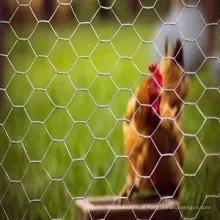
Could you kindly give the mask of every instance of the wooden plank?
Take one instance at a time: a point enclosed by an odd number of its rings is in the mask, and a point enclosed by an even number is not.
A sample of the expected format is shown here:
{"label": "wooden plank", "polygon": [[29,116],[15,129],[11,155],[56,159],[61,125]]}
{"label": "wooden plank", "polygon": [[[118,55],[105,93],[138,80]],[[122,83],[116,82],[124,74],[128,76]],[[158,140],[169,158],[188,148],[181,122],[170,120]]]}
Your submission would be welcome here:
{"label": "wooden plank", "polygon": [[180,220],[180,214],[177,208],[179,204],[177,200],[171,199],[166,199],[159,202],[158,200],[154,200],[150,198],[140,200],[136,199],[131,203],[126,203],[120,204],[118,199],[116,201],[114,197],[105,196],[107,197],[94,197],[86,198],[83,200],[75,200],[77,220],[82,220],[101,219],[105,218],[107,220],[115,220],[119,219],[134,220],[138,218],[141,219],[151,218],[153,220],[167,219],[172,220]]}

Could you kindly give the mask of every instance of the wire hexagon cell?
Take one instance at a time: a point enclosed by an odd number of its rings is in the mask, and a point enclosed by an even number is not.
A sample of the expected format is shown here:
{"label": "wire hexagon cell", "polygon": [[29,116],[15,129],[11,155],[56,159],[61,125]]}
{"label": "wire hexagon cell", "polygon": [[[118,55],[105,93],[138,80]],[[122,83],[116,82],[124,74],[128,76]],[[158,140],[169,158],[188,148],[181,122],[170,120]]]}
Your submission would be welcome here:
{"label": "wire hexagon cell", "polygon": [[[220,19],[214,9],[219,12],[217,0],[200,0],[192,1],[182,0],[170,1],[156,0],[134,0],[130,1],[110,0],[16,0],[0,2],[0,219],[74,219],[76,204],[79,212],[85,211],[86,219],[116,219],[119,214],[121,219],[160,219],[173,214],[173,219],[220,219],[219,203],[220,199],[220,182],[218,177],[220,168],[220,104],[220,54],[214,44],[214,32],[219,39]],[[164,72],[171,73],[173,64],[177,75],[180,68],[184,72],[171,87],[165,88],[165,79],[160,83],[156,80],[157,70],[148,67],[155,61],[164,79]],[[142,96],[136,88],[148,77],[153,77],[155,83],[165,91],[155,94],[153,102],[145,103],[150,93],[146,90]],[[162,113],[163,94],[171,94],[181,103],[179,108],[166,117]],[[147,200],[138,200],[142,192],[129,197],[136,190],[144,186],[148,184]],[[172,46],[165,47],[166,38],[173,43],[180,39],[178,51],[169,56]],[[180,91],[187,77],[191,80],[186,99]],[[156,119],[153,127],[147,132],[136,122],[149,123],[152,118]],[[143,120],[137,113],[151,109],[154,115]],[[175,211],[167,212],[158,210],[166,204]],[[167,125],[162,140],[158,138],[162,127]],[[142,170],[138,165],[150,161],[154,161]],[[165,194],[163,189],[172,184],[172,190]],[[151,205],[149,209],[139,206],[141,202]],[[170,102],[166,107],[175,109],[176,105]],[[172,148],[166,149],[164,143],[171,143]],[[144,147],[139,143],[147,143],[151,148]],[[181,204],[185,209],[173,208]],[[183,63],[179,59],[183,51]],[[173,132],[177,135],[174,137],[169,135]],[[178,203],[176,196],[180,191]],[[164,68],[166,62],[168,67]]]}

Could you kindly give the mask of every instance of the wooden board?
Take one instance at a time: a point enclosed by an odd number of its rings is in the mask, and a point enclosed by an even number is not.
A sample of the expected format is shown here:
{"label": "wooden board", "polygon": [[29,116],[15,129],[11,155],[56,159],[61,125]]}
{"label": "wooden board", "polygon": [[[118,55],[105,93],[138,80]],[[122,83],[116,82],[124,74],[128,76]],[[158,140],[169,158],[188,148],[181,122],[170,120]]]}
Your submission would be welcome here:
{"label": "wooden board", "polygon": [[102,219],[111,220],[117,220],[127,219],[125,220],[145,219],[159,220],[163,219],[176,220],[180,219],[180,214],[178,208],[179,204],[177,200],[171,199],[166,199],[159,201],[155,199],[151,198],[143,199],[136,199],[130,203],[126,200],[123,200],[123,204],[118,203],[120,200],[113,197],[105,196],[107,197],[101,197],[87,198],[75,201],[77,219],[80,220]]}

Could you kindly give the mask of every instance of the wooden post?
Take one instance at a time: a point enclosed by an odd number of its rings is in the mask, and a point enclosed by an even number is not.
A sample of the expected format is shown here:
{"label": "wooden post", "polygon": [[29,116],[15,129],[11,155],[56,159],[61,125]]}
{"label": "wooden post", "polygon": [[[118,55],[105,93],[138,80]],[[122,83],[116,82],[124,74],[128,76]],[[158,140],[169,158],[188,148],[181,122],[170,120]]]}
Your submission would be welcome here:
{"label": "wooden post", "polygon": [[44,0],[44,7],[47,18],[48,18],[49,20],[52,15],[54,11],[54,1],[52,0]]}
{"label": "wooden post", "polygon": [[[106,18],[107,17],[109,13],[108,14],[108,10],[102,9],[101,8],[100,13],[103,18]],[[108,5],[108,0],[100,0],[101,7],[102,6],[107,7]]]}
{"label": "wooden post", "polygon": [[119,220],[124,219],[128,220],[145,219],[159,220],[163,219],[176,220],[180,220],[180,214],[178,208],[179,204],[175,199],[170,199],[162,200],[159,204],[159,201],[151,198],[146,199],[142,200],[135,199],[131,204],[127,204],[123,203],[123,205],[119,204],[119,200],[115,202],[115,197],[98,197],[96,198],[85,198],[85,200],[78,200],[75,202],[77,219],[80,220],[103,219],[104,218],[107,220]]}
{"label": "wooden post", "polygon": [[[217,5],[217,1],[211,0],[205,0],[201,2],[203,3],[202,4],[205,15],[205,22],[209,24],[210,23],[216,22],[219,21],[215,18],[217,17],[216,15],[218,14],[216,9]],[[206,56],[213,56],[214,45],[215,35],[215,27],[213,26],[209,26],[208,32],[207,34],[207,38],[208,44],[207,42],[206,50],[205,52]]]}
{"label": "wooden post", "polygon": [[139,1],[137,0],[133,0],[132,3],[132,7],[131,5],[133,13],[136,15],[138,14],[140,7]]}

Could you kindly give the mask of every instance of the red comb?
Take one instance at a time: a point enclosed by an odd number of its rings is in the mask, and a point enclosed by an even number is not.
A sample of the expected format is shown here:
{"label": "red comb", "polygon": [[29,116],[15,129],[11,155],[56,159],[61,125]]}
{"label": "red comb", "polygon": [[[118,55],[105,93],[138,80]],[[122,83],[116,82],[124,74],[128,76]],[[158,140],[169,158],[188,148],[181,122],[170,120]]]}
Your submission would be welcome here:
{"label": "red comb", "polygon": [[156,63],[154,63],[149,66],[149,70],[150,70],[152,74],[153,72],[153,76],[154,75],[157,82],[161,87],[162,85],[162,77]]}

